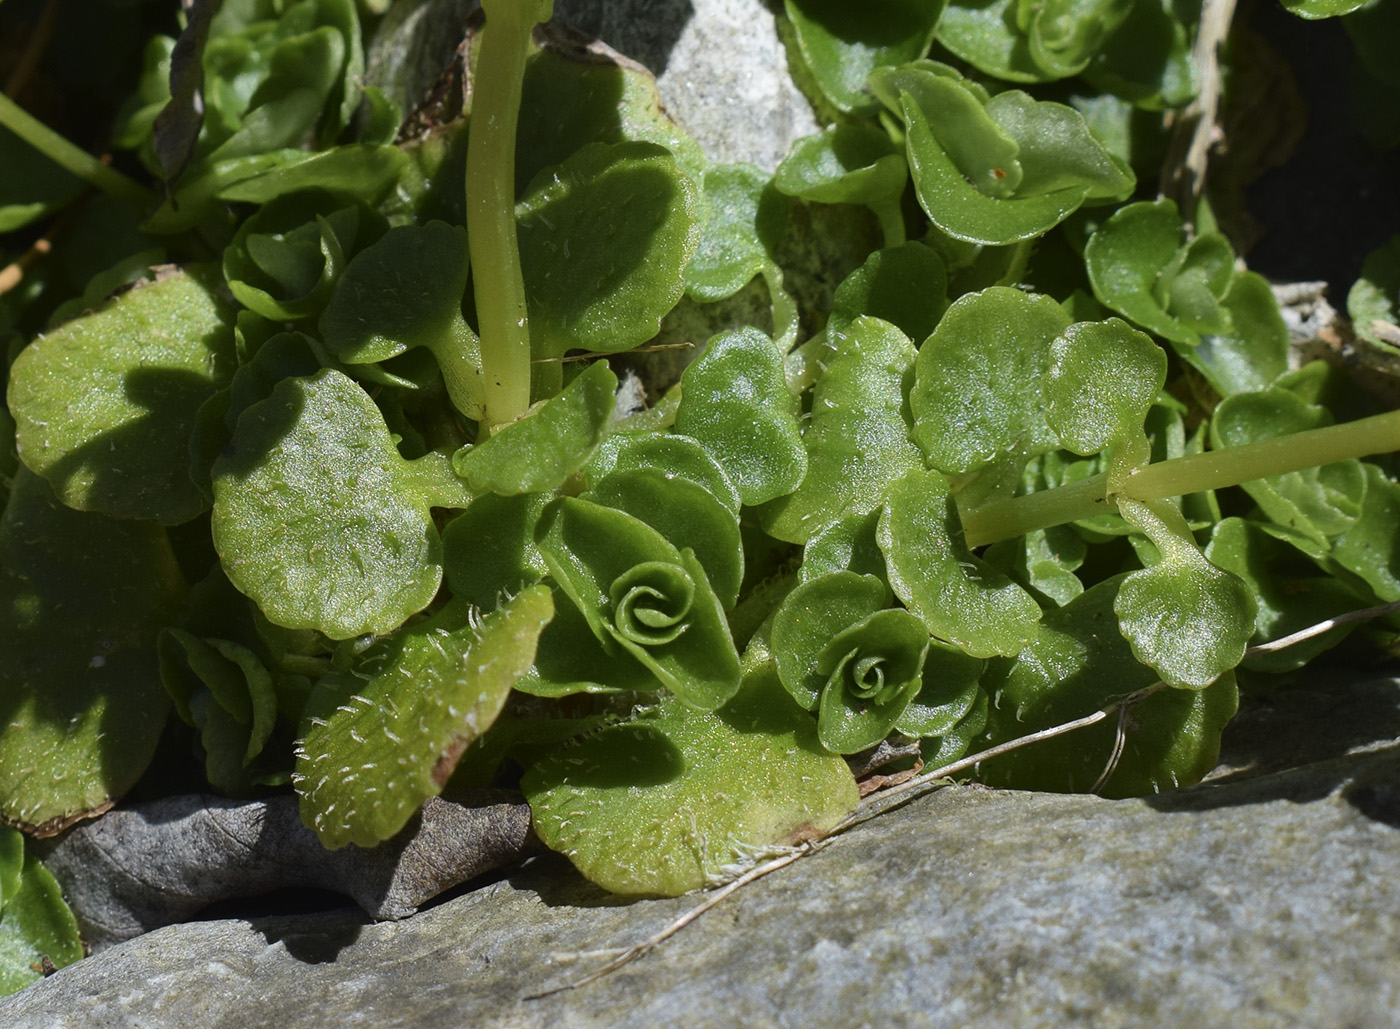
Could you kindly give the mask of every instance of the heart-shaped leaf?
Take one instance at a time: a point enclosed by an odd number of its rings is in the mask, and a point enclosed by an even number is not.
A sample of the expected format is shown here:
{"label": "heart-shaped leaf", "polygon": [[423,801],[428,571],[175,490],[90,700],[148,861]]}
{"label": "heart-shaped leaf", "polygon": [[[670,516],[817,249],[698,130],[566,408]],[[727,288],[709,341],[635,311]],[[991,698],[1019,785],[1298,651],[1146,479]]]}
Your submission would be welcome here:
{"label": "heart-shaped leaf", "polygon": [[1119,513],[1150,538],[1162,558],[1159,564],[1126,575],[1113,605],[1121,630],[1138,661],[1152,668],[1170,685],[1197,690],[1211,684],[1239,663],[1255,626],[1256,602],[1246,583],[1237,576],[1210,563],[1194,543],[1180,515],[1163,503],[1150,504],[1119,498]]}

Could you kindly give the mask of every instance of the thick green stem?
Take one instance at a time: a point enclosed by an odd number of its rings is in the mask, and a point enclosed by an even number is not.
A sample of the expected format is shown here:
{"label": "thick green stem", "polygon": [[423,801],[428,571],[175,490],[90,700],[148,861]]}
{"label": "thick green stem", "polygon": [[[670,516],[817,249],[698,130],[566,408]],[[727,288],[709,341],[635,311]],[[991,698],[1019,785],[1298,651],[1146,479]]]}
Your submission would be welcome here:
{"label": "thick green stem", "polygon": [[533,25],[550,17],[554,0],[482,0],[486,16],[474,78],[473,100],[466,168],[467,225],[480,333],[484,392],[482,426],[488,434],[522,416],[530,405],[531,354],[525,293],[519,258],[515,217],[515,157],[516,133],[526,57]]}
{"label": "thick green stem", "polygon": [[155,195],[134,181],[73,144],[25,111],[6,95],[0,93],[0,124],[68,171],[97,189],[114,197],[142,208],[153,206],[156,200]]}
{"label": "thick green stem", "polygon": [[[1144,501],[1200,492],[1352,458],[1400,450],[1400,410],[1344,424],[1311,430],[1237,447],[1178,458],[1146,466],[1127,478],[1119,495]],[[1107,494],[1107,475],[1101,474],[1082,481],[1008,500],[989,503],[961,513],[967,545],[978,546],[1019,536],[1032,531],[1114,510],[1115,499]]]}

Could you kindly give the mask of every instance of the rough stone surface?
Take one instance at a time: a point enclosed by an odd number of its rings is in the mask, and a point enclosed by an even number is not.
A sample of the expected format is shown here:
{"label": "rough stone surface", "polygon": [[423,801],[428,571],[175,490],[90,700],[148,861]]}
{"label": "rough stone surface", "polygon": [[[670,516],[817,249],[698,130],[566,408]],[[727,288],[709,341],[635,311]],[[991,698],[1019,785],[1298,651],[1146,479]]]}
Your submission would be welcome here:
{"label": "rough stone surface", "polygon": [[555,18],[594,35],[656,73],[663,102],[673,118],[698,141],[713,160],[725,163],[745,161],[772,172],[797,138],[819,131],[809,104],[789,78],[785,51],[778,35],[774,14],[762,0],[555,0]]}
{"label": "rough stone surface", "polygon": [[1379,1026],[1400,1019],[1400,680],[1352,677],[1288,691],[1246,713],[1234,732],[1218,780],[1176,794],[1131,801],[994,791],[968,786],[944,789],[858,827],[826,849],[755,883],[642,959],[593,985],[533,1002],[521,998],[596,968],[604,956],[566,957],[636,943],[694,904],[695,898],[622,902],[587,885],[556,859],[544,859],[402,922],[371,924],[354,911],[196,923],[159,930],[64,970],[0,1004],[0,1023],[8,1027],[103,1027],[488,1026],[1083,1025]]}

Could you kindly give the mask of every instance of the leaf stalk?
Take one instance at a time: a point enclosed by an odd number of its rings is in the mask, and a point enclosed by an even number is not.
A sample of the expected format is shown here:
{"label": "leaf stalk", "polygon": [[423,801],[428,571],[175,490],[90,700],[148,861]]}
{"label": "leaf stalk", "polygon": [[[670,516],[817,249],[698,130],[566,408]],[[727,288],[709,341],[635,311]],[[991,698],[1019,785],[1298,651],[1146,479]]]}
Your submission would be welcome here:
{"label": "leaf stalk", "polygon": [[536,23],[550,18],[554,0],[483,0],[486,22],[481,37],[466,165],[466,201],[469,245],[479,326],[484,392],[482,426],[487,435],[523,416],[530,404],[531,351],[526,298],[520,263],[515,218],[515,158],[516,134],[530,35]]}
{"label": "leaf stalk", "polygon": [[1108,474],[1100,474],[1081,481],[1007,500],[995,501],[960,512],[967,545],[975,547],[1114,510],[1117,496],[1143,501],[1186,495],[1368,455],[1400,450],[1400,410],[1346,423],[1309,430],[1245,445],[1177,458],[1149,465],[1129,475],[1118,494],[1108,494]]}

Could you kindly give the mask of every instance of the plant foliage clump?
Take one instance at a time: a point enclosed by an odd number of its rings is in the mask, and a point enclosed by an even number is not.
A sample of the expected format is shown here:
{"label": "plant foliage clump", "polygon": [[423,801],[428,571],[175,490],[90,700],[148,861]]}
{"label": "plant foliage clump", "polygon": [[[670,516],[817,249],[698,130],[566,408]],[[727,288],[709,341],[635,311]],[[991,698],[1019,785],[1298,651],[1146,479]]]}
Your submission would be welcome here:
{"label": "plant foliage clump", "polygon": [[[131,789],[291,790],[326,847],[371,846],[400,832],[428,796],[489,784],[523,789],[541,839],[611,891],[673,895],[724,880],[756,855],[828,832],[858,803],[854,756],[893,740],[934,768],[1164,683],[1135,709],[1124,741],[1107,726],[986,761],[976,774],[995,786],[1132,795],[1194,783],[1211,768],[1240,693],[1342,641],[1341,628],[1290,651],[1249,657],[1249,647],[1346,611],[1400,599],[1395,451],[1400,423],[1319,363],[1297,365],[1269,285],[1245,268],[1203,201],[1153,195],[1169,119],[1194,97],[1191,5],[1093,0],[859,4],[785,0],[791,70],[830,124],[794,146],[775,173],[713,162],[664,113],[644,71],[561,42],[547,0],[485,0],[454,67],[466,98],[418,100],[399,61],[404,21],[354,0],[227,0],[192,4],[179,31],[153,37],[111,136],[159,192],[91,160],[4,101],[0,229],[42,228],[55,212],[93,225],[103,244],[32,268],[0,300],[7,406],[0,429],[0,821],[43,836],[101,812]],[[0,935],[72,959],[51,885],[7,828],[0,849]],[[793,238],[822,206],[844,205],[855,262],[813,303]],[[1400,345],[1395,241],[1373,254],[1349,301],[1359,334],[1379,347]],[[676,368],[674,326],[699,312],[718,328]],[[1316,18],[1357,6],[1309,1],[1287,5]]]}

